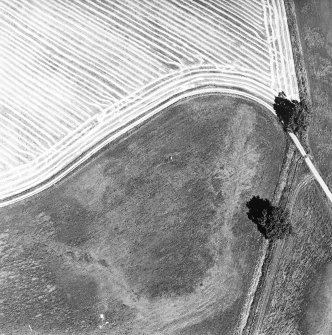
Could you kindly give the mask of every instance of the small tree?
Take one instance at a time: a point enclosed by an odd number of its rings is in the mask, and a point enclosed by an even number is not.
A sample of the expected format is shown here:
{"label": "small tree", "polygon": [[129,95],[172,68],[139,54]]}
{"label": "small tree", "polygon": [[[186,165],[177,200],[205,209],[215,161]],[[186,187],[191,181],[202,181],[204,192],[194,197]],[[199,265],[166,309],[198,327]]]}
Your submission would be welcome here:
{"label": "small tree", "polygon": [[278,94],[278,97],[275,97],[275,102],[273,106],[278,118],[280,123],[284,126],[285,130],[289,131],[291,128],[292,120],[295,110],[296,107],[294,102],[287,99],[285,94],[286,93],[282,92]]}
{"label": "small tree", "polygon": [[291,100],[287,99],[287,98],[284,92],[280,92],[276,98],[275,96],[275,102],[273,106],[278,118],[280,122],[283,126],[286,131],[290,131],[296,134],[300,134],[300,132],[306,131],[308,126],[309,114],[308,110],[304,101]]}
{"label": "small tree", "polygon": [[283,210],[279,207],[273,206],[268,199],[263,199],[258,196],[253,196],[246,204],[249,210],[247,213],[249,219],[254,222],[257,226],[258,230],[263,234],[266,239],[271,239],[271,240],[284,238],[287,235],[291,233],[291,226],[288,218],[289,216],[287,211]]}

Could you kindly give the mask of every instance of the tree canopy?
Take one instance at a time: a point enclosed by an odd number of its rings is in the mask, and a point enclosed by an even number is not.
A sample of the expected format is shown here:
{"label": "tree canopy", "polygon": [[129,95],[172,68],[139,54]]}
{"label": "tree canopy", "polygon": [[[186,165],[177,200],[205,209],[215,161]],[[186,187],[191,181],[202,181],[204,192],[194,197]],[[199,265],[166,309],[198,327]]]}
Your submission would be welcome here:
{"label": "tree canopy", "polygon": [[273,106],[279,120],[284,127],[286,131],[290,131],[297,134],[306,130],[308,126],[309,114],[308,110],[304,101],[291,100],[287,99],[287,98],[284,92],[280,92],[276,98],[275,96],[275,102]]}
{"label": "tree canopy", "polygon": [[282,239],[287,235],[291,233],[291,226],[289,220],[289,216],[287,211],[281,209],[280,207],[274,206],[271,203],[268,199],[263,199],[258,196],[254,196],[245,204],[250,211],[247,212],[248,218],[256,224],[259,231],[263,234],[266,239]]}

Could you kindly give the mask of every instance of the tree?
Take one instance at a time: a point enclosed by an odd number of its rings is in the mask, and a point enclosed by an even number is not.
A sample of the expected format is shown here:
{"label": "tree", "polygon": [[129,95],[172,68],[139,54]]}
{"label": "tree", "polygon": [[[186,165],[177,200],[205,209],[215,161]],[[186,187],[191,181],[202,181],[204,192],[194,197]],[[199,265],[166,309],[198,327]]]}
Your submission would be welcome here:
{"label": "tree", "polygon": [[276,239],[281,239],[292,232],[291,226],[289,220],[289,216],[287,211],[281,209],[280,207],[274,206],[271,203],[268,199],[263,199],[258,196],[254,196],[245,204],[249,210],[247,213],[248,218],[256,224],[258,229],[264,236],[267,239],[275,240]]}
{"label": "tree", "polygon": [[282,92],[278,94],[278,97],[275,97],[275,102],[273,106],[279,120],[282,125],[284,126],[285,130],[289,131],[292,123],[292,118],[294,114],[295,110],[296,107],[294,102],[287,99],[285,94],[286,93]]}
{"label": "tree", "polygon": [[309,121],[309,113],[305,103],[301,100],[300,102],[296,100],[288,100],[284,92],[280,92],[276,98],[275,96],[275,102],[273,106],[278,118],[280,122],[283,126],[286,131],[290,131],[296,134],[299,134],[307,129]]}

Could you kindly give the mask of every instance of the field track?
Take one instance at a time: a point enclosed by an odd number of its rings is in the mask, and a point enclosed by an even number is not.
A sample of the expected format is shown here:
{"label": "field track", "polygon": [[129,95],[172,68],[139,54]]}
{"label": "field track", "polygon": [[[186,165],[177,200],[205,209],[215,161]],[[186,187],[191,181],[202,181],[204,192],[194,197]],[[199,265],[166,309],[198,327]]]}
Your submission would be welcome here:
{"label": "field track", "polygon": [[217,92],[243,96],[261,103],[270,110],[275,96],[281,89],[291,98],[298,98],[296,78],[283,0],[226,0],[210,0],[202,2],[193,0],[125,1],[42,0],[35,3],[29,0],[3,0],[0,5],[0,76],[1,80],[0,113],[1,128],[0,133],[0,206],[4,206],[37,193],[58,181],[105,145],[152,115],[178,100],[194,94]]}

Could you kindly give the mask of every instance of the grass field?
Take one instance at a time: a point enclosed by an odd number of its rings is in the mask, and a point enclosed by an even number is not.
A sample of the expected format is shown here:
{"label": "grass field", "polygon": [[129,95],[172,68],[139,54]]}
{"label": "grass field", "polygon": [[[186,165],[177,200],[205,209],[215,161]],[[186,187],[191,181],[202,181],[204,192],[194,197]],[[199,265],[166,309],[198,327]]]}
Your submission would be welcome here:
{"label": "grass field", "polygon": [[305,0],[295,0],[297,18],[298,22],[305,63],[309,79],[312,102],[312,111],[313,115],[309,132],[309,142],[325,181],[331,189],[332,185],[332,116],[331,112],[332,100],[331,87],[332,89],[332,28],[331,24],[332,14],[332,5],[330,1],[326,0],[313,1]]}
{"label": "grass field", "polygon": [[332,237],[331,219],[332,213],[330,206],[325,201],[320,190],[310,178],[304,172],[300,180],[304,182],[293,200],[293,205],[291,219],[294,230],[294,235],[288,238],[286,246],[283,252],[283,258],[279,266],[279,270],[275,279],[269,304],[265,318],[263,332],[269,334],[277,334],[276,329],[280,334],[291,335],[299,334],[312,335],[316,334],[325,335],[331,334],[332,329],[331,308],[331,278],[330,263],[332,259],[331,247]]}
{"label": "grass field", "polygon": [[[246,217],[245,202],[254,194],[271,198],[277,181],[285,147],[284,134],[272,116],[256,104],[242,99],[217,95],[209,95],[187,99],[174,105],[120,140],[111,144],[86,165],[48,190],[20,203],[1,209],[1,249],[0,323],[4,333],[17,334],[28,333],[30,328],[38,334],[80,333],[90,330],[96,334],[181,334],[185,335],[234,334],[244,300],[256,262],[261,239],[260,235]],[[105,316],[103,323],[100,314]]]}

